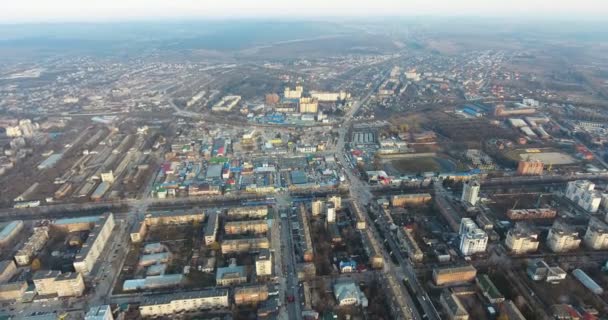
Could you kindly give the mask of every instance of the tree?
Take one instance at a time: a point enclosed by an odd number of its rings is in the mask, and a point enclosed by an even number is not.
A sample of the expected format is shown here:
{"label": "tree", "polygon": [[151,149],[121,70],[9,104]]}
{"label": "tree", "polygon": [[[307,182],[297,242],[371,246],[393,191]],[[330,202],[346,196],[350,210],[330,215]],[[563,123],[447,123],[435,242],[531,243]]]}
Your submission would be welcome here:
{"label": "tree", "polygon": [[41,266],[41,263],[39,259],[37,258],[35,258],[32,262],[31,267],[32,271],[36,271],[40,270]]}

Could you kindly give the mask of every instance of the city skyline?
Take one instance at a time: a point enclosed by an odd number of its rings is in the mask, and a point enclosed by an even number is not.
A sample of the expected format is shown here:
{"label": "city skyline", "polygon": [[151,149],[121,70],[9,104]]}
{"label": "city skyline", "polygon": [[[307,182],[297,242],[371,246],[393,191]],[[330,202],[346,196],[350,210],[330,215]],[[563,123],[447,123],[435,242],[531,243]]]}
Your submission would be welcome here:
{"label": "city skyline", "polygon": [[205,3],[180,0],[169,2],[157,0],[146,1],[138,0],[129,0],[87,1],[85,6],[81,1],[69,0],[48,1],[32,0],[6,3],[0,15],[0,21],[5,24],[23,23],[124,21],[158,19],[203,19],[263,18],[360,17],[406,16],[468,16],[550,18],[562,18],[582,20],[600,18],[608,13],[608,4],[600,0],[566,1],[551,1],[545,0],[530,2],[518,0],[508,2],[496,1],[469,0],[456,2],[444,0],[435,1],[431,3],[419,0],[399,1],[392,0],[364,1],[353,3],[344,0],[330,1],[313,0],[300,5],[278,0],[247,1],[243,0],[231,0],[218,3]]}

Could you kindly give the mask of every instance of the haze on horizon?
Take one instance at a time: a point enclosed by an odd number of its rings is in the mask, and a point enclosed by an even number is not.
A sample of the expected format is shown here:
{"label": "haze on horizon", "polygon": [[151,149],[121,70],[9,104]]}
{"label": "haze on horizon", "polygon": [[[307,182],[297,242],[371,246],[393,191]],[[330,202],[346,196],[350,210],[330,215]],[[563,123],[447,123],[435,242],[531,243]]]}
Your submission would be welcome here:
{"label": "haze on horizon", "polygon": [[499,0],[437,0],[433,1],[419,0],[366,0],[354,2],[347,0],[311,0],[296,2],[281,0],[226,0],[222,1],[162,0],[38,0],[22,0],[18,1],[7,1],[0,12],[0,24],[52,22],[92,22],[138,20],[184,18],[226,19],[235,18],[278,18],[350,17],[413,16],[449,16],[512,17],[543,18],[597,19],[608,15],[608,2],[604,0],[581,0],[577,1],[563,0],[513,0],[509,1]]}

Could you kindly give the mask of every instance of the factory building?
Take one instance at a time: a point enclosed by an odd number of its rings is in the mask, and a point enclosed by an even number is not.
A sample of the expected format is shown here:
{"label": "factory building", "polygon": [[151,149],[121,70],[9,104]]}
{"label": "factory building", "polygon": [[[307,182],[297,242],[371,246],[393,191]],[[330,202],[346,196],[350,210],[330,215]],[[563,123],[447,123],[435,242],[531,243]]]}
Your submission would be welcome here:
{"label": "factory building", "polygon": [[479,228],[472,219],[468,218],[462,218],[459,231],[460,239],[460,250],[464,256],[469,256],[478,253],[485,252],[487,246],[488,240],[488,236],[485,231]]}
{"label": "factory building", "polygon": [[223,240],[221,244],[221,250],[222,254],[239,253],[255,251],[259,251],[261,249],[269,249],[269,242],[267,238],[244,238],[246,239],[227,240]]}
{"label": "factory building", "polygon": [[76,271],[84,274],[88,274],[92,270],[94,265],[104,249],[107,242],[111,235],[115,225],[113,213],[105,213],[102,217],[95,225],[91,231],[86,241],[83,245],[80,251],[76,256],[73,264]]}
{"label": "factory building", "polygon": [[444,310],[446,315],[449,320],[469,320],[469,315],[457,296],[453,293],[452,293],[447,289],[443,289],[440,298],[440,304]]}
{"label": "factory building", "polygon": [[216,212],[210,212],[209,215],[207,222],[204,228],[204,237],[205,245],[209,245],[216,242],[218,229],[219,229],[219,214]]}
{"label": "factory building", "polygon": [[265,234],[268,230],[268,222],[265,220],[250,220],[246,221],[236,221],[226,222],[224,226],[224,230],[226,234],[230,235],[234,235],[248,233],[261,234]]}
{"label": "factory building", "polygon": [[149,290],[163,288],[178,287],[183,283],[184,279],[184,275],[180,274],[165,274],[159,275],[148,276],[142,279],[131,279],[123,281],[123,291],[128,292],[126,291]]}
{"label": "factory building", "polygon": [[18,221],[13,221],[8,224],[1,229],[0,234],[0,246],[4,246],[9,244],[14,238],[17,235],[23,230],[24,224],[22,220],[16,220]]}
{"label": "factory building", "polygon": [[82,274],[77,272],[72,272],[62,273],[58,271],[52,271],[47,270],[43,271],[39,271],[34,274],[33,279],[36,291],[40,296],[51,295],[56,295],[60,297],[67,297],[71,296],[75,297],[80,296],[84,293],[85,287],[84,280]]}
{"label": "factory building", "polygon": [[538,232],[534,231],[531,226],[525,223],[516,223],[514,228],[510,229],[507,233],[505,241],[505,245],[512,253],[517,254],[522,254],[531,253],[537,251],[539,244]]}
{"label": "factory building", "polygon": [[261,250],[259,254],[257,256],[255,262],[255,267],[256,275],[259,277],[269,276],[272,275],[272,259],[271,252],[268,250]]}
{"label": "factory building", "polygon": [[590,221],[583,240],[586,246],[592,249],[597,250],[603,250],[608,249],[608,225],[596,218],[592,218]]}
{"label": "factory building", "polygon": [[579,248],[581,240],[580,240],[578,232],[571,226],[564,223],[558,220],[554,222],[553,226],[550,229],[547,238],[547,246],[554,252],[565,252],[577,249]]}
{"label": "factory building", "polygon": [[436,285],[446,285],[457,283],[467,282],[471,281],[476,277],[477,271],[472,265],[466,265],[468,266],[435,268],[433,271],[433,279]]}
{"label": "factory building", "polygon": [[593,213],[597,212],[602,200],[602,196],[600,192],[595,190],[595,184],[588,180],[579,180],[575,181],[571,181],[568,183],[565,195],[568,199],[575,203],[582,208],[587,211]]}
{"label": "factory building", "polygon": [[544,260],[540,259],[534,259],[529,261],[526,271],[527,275],[534,281],[539,281],[546,280],[546,282],[554,283],[558,283],[566,278],[566,272],[558,266],[549,266]]}
{"label": "factory building", "polygon": [[468,204],[473,206],[478,202],[479,198],[480,185],[478,181],[473,180],[464,182],[463,186],[463,190],[461,198],[461,201]]}
{"label": "factory building", "polygon": [[180,293],[158,296],[142,301],[139,307],[140,314],[144,317],[156,317],[176,315],[182,312],[193,311],[201,311],[218,308],[225,308],[229,307],[229,293],[227,289],[213,289],[201,291]]}
{"label": "factory building", "polygon": [[542,219],[549,219],[557,217],[557,210],[550,208],[539,208],[537,209],[509,209],[506,214],[509,219],[514,220]]}
{"label": "factory building", "polygon": [[542,162],[537,160],[533,161],[526,161],[522,160],[518,162],[517,175],[524,176],[539,176],[543,174],[544,166]]}

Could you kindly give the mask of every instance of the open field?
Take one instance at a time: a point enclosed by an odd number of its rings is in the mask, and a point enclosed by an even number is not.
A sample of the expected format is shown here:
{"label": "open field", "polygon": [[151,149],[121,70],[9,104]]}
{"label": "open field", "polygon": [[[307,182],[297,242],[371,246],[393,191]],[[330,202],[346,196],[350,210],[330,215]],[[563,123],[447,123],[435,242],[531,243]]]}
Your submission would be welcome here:
{"label": "open field", "polygon": [[542,162],[547,165],[566,165],[575,163],[578,161],[569,155],[559,151],[551,149],[544,151],[538,150],[541,152],[527,152],[531,149],[517,149],[507,153],[508,157],[516,161],[529,159],[530,160],[538,160]]}

